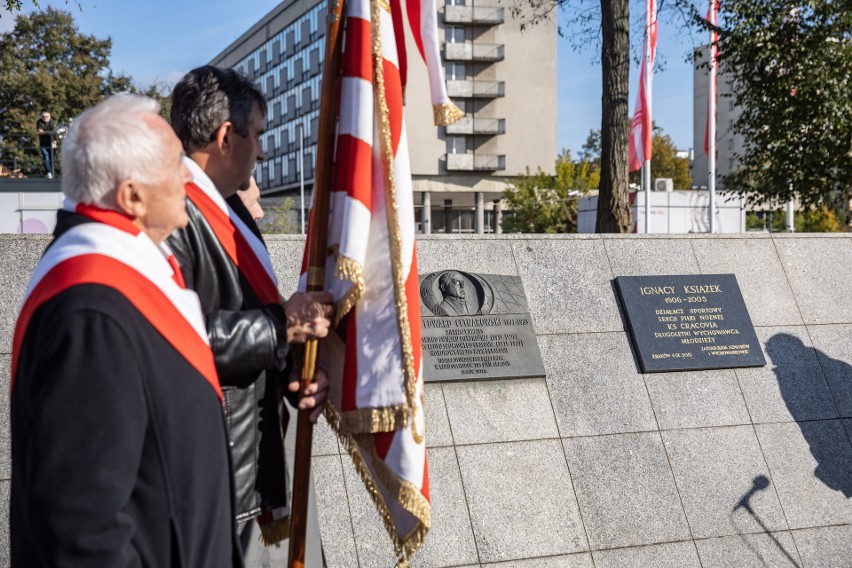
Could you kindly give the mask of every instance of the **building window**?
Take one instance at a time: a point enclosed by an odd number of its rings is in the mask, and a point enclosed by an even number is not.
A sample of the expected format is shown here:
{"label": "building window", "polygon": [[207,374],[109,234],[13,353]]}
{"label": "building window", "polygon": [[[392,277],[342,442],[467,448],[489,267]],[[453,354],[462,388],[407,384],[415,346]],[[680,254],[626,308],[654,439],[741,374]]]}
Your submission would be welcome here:
{"label": "building window", "polygon": [[449,26],[445,28],[445,41],[448,43],[464,43],[465,39],[465,30],[463,27],[455,26]]}
{"label": "building window", "polygon": [[447,152],[451,154],[462,154],[466,153],[466,138],[463,136],[448,136],[446,140],[447,142]]}
{"label": "building window", "polygon": [[463,63],[446,63],[446,80],[462,80],[466,79],[466,65]]}

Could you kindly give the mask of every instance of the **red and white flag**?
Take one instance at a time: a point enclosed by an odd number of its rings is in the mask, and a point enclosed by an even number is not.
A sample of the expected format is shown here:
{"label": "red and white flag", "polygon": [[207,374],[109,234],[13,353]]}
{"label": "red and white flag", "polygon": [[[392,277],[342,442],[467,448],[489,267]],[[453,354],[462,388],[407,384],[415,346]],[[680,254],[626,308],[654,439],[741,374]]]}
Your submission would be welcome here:
{"label": "red and white flag", "polygon": [[[403,118],[403,90],[398,49],[400,29],[395,31],[393,9],[400,10],[400,2],[348,0],[345,6],[340,98],[328,223],[325,289],[335,297],[340,324],[320,345],[320,364],[330,376],[331,387],[326,417],[350,455],[378,509],[393,540],[400,565],[405,565],[422,543],[430,525],[429,481],[426,455],[418,282],[413,194],[406,129]],[[308,241],[302,269],[302,290],[307,280]],[[437,45],[437,28],[434,22],[431,41]],[[443,97],[437,104],[451,104],[444,88]],[[438,65],[440,81],[444,78]]]}
{"label": "red and white flag", "polygon": [[643,57],[640,72],[640,79],[631,126],[629,142],[629,172],[638,170],[652,157],[652,82],[657,40],[657,25],[656,0],[647,0],[646,10],[646,33],[643,46]]}

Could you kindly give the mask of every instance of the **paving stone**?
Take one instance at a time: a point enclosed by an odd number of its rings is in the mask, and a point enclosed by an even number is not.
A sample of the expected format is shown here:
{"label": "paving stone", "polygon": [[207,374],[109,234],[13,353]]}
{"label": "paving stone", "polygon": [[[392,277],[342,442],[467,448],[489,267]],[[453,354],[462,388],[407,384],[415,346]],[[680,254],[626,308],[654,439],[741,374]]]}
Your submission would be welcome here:
{"label": "paving stone", "polygon": [[679,240],[674,240],[663,238],[646,238],[644,239],[607,239],[603,240],[609,262],[614,276],[632,276],[686,274],[700,274],[700,269],[691,245],[691,241],[687,239]]}
{"label": "paving stone", "polygon": [[595,567],[600,568],[701,568],[697,553],[694,544],[690,541],[624,548],[594,552]]}
{"label": "paving stone", "polygon": [[852,568],[852,525],[814,528],[793,531],[793,537],[799,552],[807,568]]}
{"label": "paving stone", "polygon": [[484,381],[444,384],[443,388],[454,440],[458,445],[553,438],[559,437],[544,378],[517,380]]}
{"label": "paving stone", "polygon": [[11,565],[9,528],[10,498],[11,481],[0,481],[0,519],[4,519],[0,524],[0,566],[7,567]]}
{"label": "paving stone", "polygon": [[624,330],[611,283],[612,277],[602,240],[598,239],[571,240],[533,240],[512,243],[519,274],[523,275],[525,289],[537,334],[618,331]]}
{"label": "paving stone", "polygon": [[546,336],[539,339],[547,375],[547,383],[561,437],[567,437],[656,430],[657,425],[644,381],[636,366],[627,335],[623,332],[593,334]]}
{"label": "paving stone", "polygon": [[691,240],[702,274],[718,274],[731,273],[735,274],[753,325],[759,326],[803,325],[802,319],[786,276],[771,239],[739,239],[735,240],[709,239],[701,239]]}
{"label": "paving stone", "polygon": [[313,429],[313,438],[312,453],[315,456],[328,455],[336,455],[340,453],[340,449],[336,435],[328,423],[324,415],[319,417]]}
{"label": "paving stone", "polygon": [[[312,472],[315,482],[319,515],[319,521],[322,537],[323,551],[329,568],[350,568],[358,565],[355,541],[349,510],[349,505],[343,477],[343,471],[340,456],[320,456],[312,459]],[[342,459],[349,459],[346,455]]]}
{"label": "paving stone", "polygon": [[852,523],[852,507],[849,502],[852,492],[852,446],[840,420],[825,420],[812,422],[758,425],[756,429],[763,453],[767,462],[790,528],[793,529]]}
{"label": "paving stone", "polygon": [[556,556],[541,558],[533,558],[529,559],[495,563],[483,564],[483,568],[588,568],[593,568],[591,555],[587,553],[579,553],[570,555]]}
{"label": "paving stone", "polygon": [[695,541],[703,568],[802,568],[802,564],[791,535],[786,532],[764,533],[731,536]]}
{"label": "paving stone", "polygon": [[835,238],[775,238],[773,241],[805,324],[852,323],[852,304],[848,297],[848,273],[837,268],[852,265],[852,241],[847,236]]}
{"label": "paving stone", "polygon": [[543,556],[553,556],[588,550],[573,489],[559,439],[456,447],[475,537],[481,562],[493,562]]}
{"label": "paving stone", "polygon": [[416,554],[411,564],[412,568],[433,568],[477,563],[478,557],[454,448],[430,448],[428,452],[431,499],[431,528],[426,538],[424,545]]}
{"label": "paving stone", "polygon": [[734,370],[711,370],[652,374],[645,374],[645,380],[660,429],[691,428],[743,424],[750,424],[750,418]]}
{"label": "paving stone", "polygon": [[424,397],[425,417],[427,429],[426,434],[426,441],[427,447],[453,446],[453,441],[452,434],[450,429],[442,386],[439,384],[424,384]]}
{"label": "paving stone", "polygon": [[606,549],[684,540],[690,537],[689,530],[660,437],[658,433],[638,433],[563,440],[569,466],[592,550]]}
{"label": "paving stone", "polygon": [[852,418],[852,367],[849,362],[852,351],[852,324],[840,325],[810,326],[808,329],[814,348],[841,417]]}
{"label": "paving stone", "polygon": [[437,271],[455,269],[477,274],[518,275],[518,270],[514,260],[511,240],[477,239],[465,239],[465,246],[459,246],[459,240],[441,235],[417,236],[417,249],[418,271],[421,276]]}
{"label": "paving stone", "polygon": [[[753,428],[749,426],[695,429],[664,432],[663,439],[690,527],[694,538],[700,538],[774,530],[786,530],[787,526],[777,495],[769,480],[769,474]],[[754,517],[741,504],[743,500],[754,513]],[[761,486],[758,479],[764,480],[767,485]]]}
{"label": "paving stone", "polygon": [[795,421],[836,418],[838,413],[818,360],[809,340],[806,327],[784,327],[779,328],[757,328],[756,332],[766,354],[767,366],[758,368],[738,368],[736,372],[753,423]]}

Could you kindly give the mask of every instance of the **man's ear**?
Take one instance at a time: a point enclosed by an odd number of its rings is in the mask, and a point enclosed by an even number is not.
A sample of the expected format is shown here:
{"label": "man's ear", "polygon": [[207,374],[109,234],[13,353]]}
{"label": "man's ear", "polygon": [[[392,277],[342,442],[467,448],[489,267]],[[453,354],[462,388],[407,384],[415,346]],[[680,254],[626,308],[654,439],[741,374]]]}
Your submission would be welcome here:
{"label": "man's ear", "polygon": [[121,181],[116,191],[115,196],[117,210],[134,219],[144,216],[146,203],[144,197],[144,189],[138,184],[131,179]]}
{"label": "man's ear", "polygon": [[235,134],[233,123],[229,121],[225,121],[216,131],[214,138],[218,149],[224,154],[229,154],[232,148],[233,141],[233,137]]}

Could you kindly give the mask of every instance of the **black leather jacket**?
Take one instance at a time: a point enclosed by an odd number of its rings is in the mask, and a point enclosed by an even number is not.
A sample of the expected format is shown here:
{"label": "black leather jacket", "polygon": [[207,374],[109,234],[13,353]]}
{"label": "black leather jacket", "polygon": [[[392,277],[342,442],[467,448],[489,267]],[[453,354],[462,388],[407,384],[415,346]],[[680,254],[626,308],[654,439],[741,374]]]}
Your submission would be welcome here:
{"label": "black leather jacket", "polygon": [[[223,391],[234,467],[237,521],[242,521],[267,511],[287,504],[286,472],[284,456],[282,417],[286,425],[287,412],[281,397],[289,393],[285,387],[287,346],[285,313],[281,304],[262,305],[247,282],[222,246],[212,229],[196,206],[187,198],[188,226],[174,233],[167,239],[181,267],[187,287],[196,291],[206,318],[209,338]],[[234,195],[226,201],[259,238],[260,233],[238,196]]]}

